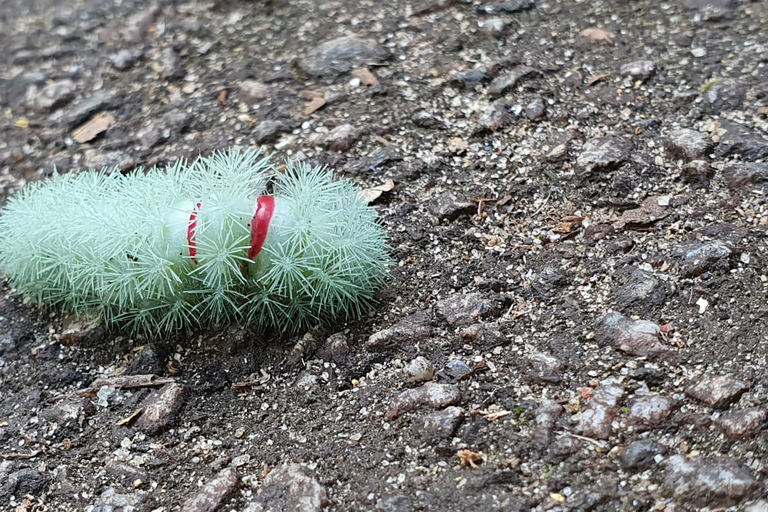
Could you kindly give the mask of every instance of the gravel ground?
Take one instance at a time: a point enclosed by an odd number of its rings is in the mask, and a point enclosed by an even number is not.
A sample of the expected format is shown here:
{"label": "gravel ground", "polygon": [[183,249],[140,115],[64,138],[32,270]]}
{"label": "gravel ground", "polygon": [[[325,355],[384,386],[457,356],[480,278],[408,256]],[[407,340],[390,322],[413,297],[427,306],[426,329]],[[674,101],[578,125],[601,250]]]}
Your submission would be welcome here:
{"label": "gravel ground", "polygon": [[126,170],[233,147],[263,146],[279,160],[301,159],[334,167],[340,176],[366,188],[395,183],[375,201],[390,238],[394,267],[376,309],[360,321],[324,326],[292,338],[242,325],[223,326],[164,339],[140,338],[28,305],[5,284],[0,295],[0,504],[3,510],[171,511],[364,510],[768,510],[764,481],[768,456],[768,256],[766,248],[768,157],[768,2],[733,0],[618,0],[400,1],[288,0],[143,2],[132,0],[4,0],[0,6],[0,202],[23,185],[54,173],[106,166]]}

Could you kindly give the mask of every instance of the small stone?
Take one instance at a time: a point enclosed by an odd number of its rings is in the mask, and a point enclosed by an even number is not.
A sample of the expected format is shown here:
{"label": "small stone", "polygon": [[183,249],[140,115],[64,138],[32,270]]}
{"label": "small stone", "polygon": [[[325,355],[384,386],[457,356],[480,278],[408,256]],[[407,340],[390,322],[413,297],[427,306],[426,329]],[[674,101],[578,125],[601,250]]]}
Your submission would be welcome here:
{"label": "small stone", "polygon": [[319,377],[307,370],[303,370],[299,375],[294,383],[294,387],[298,392],[302,394],[309,393],[316,391],[318,386],[319,381]]}
{"label": "small stone", "polygon": [[456,0],[420,0],[413,5],[412,16],[420,16],[441,11],[456,4]]}
{"label": "small stone", "polygon": [[557,422],[565,412],[564,406],[554,401],[548,400],[543,402],[536,410],[534,423],[535,425],[532,435],[533,441],[539,449],[547,448],[552,441]]}
{"label": "small stone", "polygon": [[483,315],[490,311],[491,307],[490,303],[478,293],[472,293],[464,294],[458,293],[450,296],[437,302],[434,309],[438,318],[446,323],[450,326],[468,325],[475,322]]}
{"label": "small stone", "polygon": [[701,105],[704,113],[714,115],[724,111],[741,110],[747,95],[747,84],[741,80],[735,79],[726,79],[711,82],[705,85],[701,94]]}
{"label": "small stone", "polygon": [[141,144],[142,148],[146,151],[155,147],[165,140],[164,130],[160,122],[154,122],[145,127],[136,134]]}
{"label": "small stone", "polygon": [[4,486],[0,490],[0,497],[8,497],[12,495],[20,498],[28,494],[35,495],[41,495],[48,484],[49,478],[35,469],[23,469],[9,474]]}
{"label": "small stone", "polygon": [[270,97],[271,91],[271,87],[257,80],[244,80],[239,87],[239,99],[245,103],[251,105],[255,104]]}
{"label": "small stone", "polygon": [[442,194],[429,204],[430,213],[439,219],[452,221],[465,214],[470,214],[476,211],[476,206],[471,203],[459,200],[454,194]]}
{"label": "small stone", "polygon": [[112,67],[120,71],[125,71],[131,68],[142,54],[141,50],[126,49],[122,49],[111,58]]}
{"label": "small stone", "polygon": [[740,156],[743,161],[748,162],[768,158],[768,139],[758,132],[733,121],[721,119],[720,123],[724,133],[721,135],[719,144],[716,150],[716,155],[721,156],[736,155]]}
{"label": "small stone", "polygon": [[720,241],[708,241],[706,242],[695,242],[686,244],[682,244],[674,249],[673,253],[682,259],[682,266],[680,270],[680,276],[686,278],[697,277],[706,272],[711,271],[717,266],[721,266],[726,269],[729,268],[728,259],[733,251],[724,243]]}
{"label": "small stone", "polygon": [[674,455],[668,459],[666,466],[666,476],[664,480],[664,487],[683,503],[690,507],[724,508],[739,504],[743,500],[752,496],[759,489],[760,484],[749,471],[740,464],[730,459],[720,460],[690,460],[681,455]]}
{"label": "small stone", "polygon": [[482,22],[482,28],[484,33],[490,37],[496,38],[500,38],[503,34],[507,26],[506,22],[499,18],[493,18]]}
{"label": "small stone", "polygon": [[511,89],[522,79],[536,73],[536,70],[530,67],[523,65],[519,65],[512,70],[502,74],[493,80],[489,86],[487,91],[490,96],[500,96],[505,94]]}
{"label": "small stone", "polygon": [[700,132],[689,129],[676,129],[669,134],[666,140],[666,149],[673,158],[680,158],[687,161],[699,159],[706,156],[713,149],[714,145],[710,138],[706,135]]}
{"label": "small stone", "polygon": [[169,46],[164,49],[161,54],[162,69],[161,74],[162,77],[167,79],[178,80],[184,78],[186,75],[186,71],[180,64],[178,55],[175,49]]}
{"label": "small stone", "polygon": [[629,159],[633,146],[632,141],[623,137],[613,136],[607,136],[603,137],[598,137],[587,140],[583,147],[581,154],[577,158],[578,165],[590,172],[597,170],[610,170],[616,168]]}
{"label": "small stone", "polygon": [[112,477],[126,480],[132,482],[138,480],[144,482],[148,482],[148,474],[144,470],[132,465],[114,460],[109,460],[106,464],[105,469],[107,474]]}
{"label": "small stone", "polygon": [[384,62],[391,58],[389,51],[374,40],[355,36],[347,36],[328,41],[311,50],[305,58],[299,61],[299,67],[308,74],[316,78],[333,77],[348,72],[357,67]]}
{"label": "small stone", "polygon": [[758,163],[733,163],[725,170],[724,175],[726,182],[731,189],[736,190],[762,184],[768,182],[768,164]]}
{"label": "small stone", "polygon": [[175,383],[167,384],[158,391],[151,393],[141,404],[143,412],[136,423],[136,427],[143,432],[149,435],[155,435],[160,433],[170,427],[173,423],[184,402],[186,390],[182,385]]}
{"label": "small stone", "polygon": [[725,375],[716,375],[714,376],[706,375],[701,377],[698,381],[686,390],[686,394],[714,408],[722,409],[735,402],[750,388],[750,383]]}
{"label": "small stone", "polygon": [[708,51],[704,48],[700,47],[697,47],[690,50],[690,54],[695,58],[701,58],[706,56]]}
{"label": "small stone", "polygon": [[531,371],[529,373],[535,382],[542,382],[557,383],[562,380],[562,373],[565,369],[565,364],[557,358],[549,354],[539,352],[533,354],[530,358]]}
{"label": "small stone", "polygon": [[467,364],[460,360],[453,360],[448,362],[440,373],[441,377],[451,382],[457,382],[466,378],[472,374],[472,369]]}
{"label": "small stone", "polygon": [[291,127],[282,121],[276,120],[266,120],[259,123],[256,127],[254,133],[254,142],[257,144],[267,144],[276,142],[281,134],[291,131]]}
{"label": "small stone", "polygon": [[65,79],[49,83],[38,90],[38,85],[31,85],[27,91],[26,98],[26,105],[37,111],[49,111],[63,106],[75,99],[76,89],[75,83],[71,80]]}
{"label": "small stone", "polygon": [[577,429],[585,436],[597,439],[607,439],[611,436],[612,430],[612,424],[618,415],[619,409],[619,405],[624,393],[623,388],[614,384],[608,384],[597,389],[586,407],[581,413],[581,418]]}
{"label": "small stone", "polygon": [[404,391],[397,398],[394,404],[387,413],[386,417],[388,421],[393,420],[405,413],[414,411],[422,406],[426,406],[435,409],[442,409],[448,406],[457,404],[461,399],[461,394],[457,386],[450,384],[440,384],[432,382],[427,382],[421,387]]}
{"label": "small stone", "polygon": [[464,409],[454,406],[449,406],[443,410],[434,412],[429,414],[424,417],[423,425],[419,425],[418,432],[422,438],[429,442],[433,442],[449,438],[453,436],[464,417]]}
{"label": "small stone", "polygon": [[508,110],[505,102],[495,102],[487,107],[480,116],[478,123],[481,131],[489,131],[494,132],[507,125],[514,119]]}
{"label": "small stone", "polygon": [[406,382],[410,384],[420,383],[431,380],[434,376],[435,372],[435,367],[431,362],[422,356],[418,356],[407,364],[404,370]]}
{"label": "small stone", "polygon": [[354,142],[359,138],[360,134],[351,124],[345,124],[338,126],[325,136],[323,142],[328,146],[331,151],[344,152],[348,151]]}
{"label": "small stone", "polygon": [[539,120],[545,117],[545,108],[543,100],[540,98],[534,98],[525,108],[526,116],[531,120]]}
{"label": "small stone", "polygon": [[420,110],[415,112],[411,117],[412,122],[417,126],[421,128],[432,129],[440,128],[443,124],[439,120],[434,117],[428,112],[424,110]]}
{"label": "small stone", "polygon": [[492,62],[494,63],[480,65],[470,71],[464,72],[455,72],[451,74],[451,80],[456,83],[463,85],[473,86],[477,84],[483,84],[489,82],[498,75],[500,66],[498,62]]}
{"label": "small stone", "polygon": [[592,224],[585,229],[583,235],[585,242],[592,244],[594,244],[608,237],[615,235],[615,228],[609,224]]}
{"label": "small stone", "polygon": [[366,343],[366,348],[376,350],[393,347],[400,343],[406,344],[412,346],[427,339],[431,333],[429,325],[429,320],[425,314],[421,313],[417,313],[406,317],[392,327],[379,331],[370,336]]}
{"label": "small stone", "polygon": [[377,501],[376,510],[384,512],[414,512],[415,508],[412,500],[409,496],[402,495],[390,496],[385,499]]}
{"label": "small stone", "polygon": [[717,422],[725,437],[730,440],[744,440],[752,438],[759,434],[762,429],[768,415],[768,412],[763,409],[755,408],[751,408],[727,413],[720,417]]}
{"label": "small stone", "polygon": [[245,508],[243,512],[264,512],[281,511],[320,512],[329,505],[329,500],[325,489],[310,473],[307,469],[298,464],[287,464],[274,469],[266,476],[254,502]]}
{"label": "small stone", "polygon": [[124,512],[140,512],[145,510],[144,504],[148,499],[147,494],[142,492],[136,493],[118,493],[114,487],[109,487],[99,497],[93,512],[111,512],[115,511]]}
{"label": "small stone", "polygon": [[647,315],[663,304],[667,296],[667,292],[663,283],[650,272],[640,269],[636,269],[626,283],[614,292],[614,298],[616,302],[620,307],[624,311],[643,315]]}
{"label": "small stone", "polygon": [[181,512],[215,512],[225,500],[235,492],[239,480],[236,472],[230,468],[226,468],[218,473],[209,481],[204,486],[196,495],[186,500],[181,507]]}
{"label": "small stone", "polygon": [[538,274],[531,284],[532,289],[539,298],[545,300],[550,300],[561,294],[562,287],[568,284],[568,279],[556,269],[552,267],[546,267],[543,271]]}
{"label": "small stone", "polygon": [[98,92],[76,104],[73,108],[64,113],[60,122],[68,128],[72,128],[80,124],[93,114],[100,110],[103,110],[113,105],[116,100],[116,95],[111,91]]}
{"label": "small stone", "polygon": [[644,470],[649,469],[656,465],[655,459],[657,455],[662,455],[666,453],[666,448],[655,440],[649,439],[644,439],[633,442],[622,451],[619,459],[622,469]]}
{"label": "small stone", "polygon": [[475,6],[475,10],[480,13],[487,14],[509,13],[513,13],[530,9],[535,5],[533,0],[509,0],[491,4],[484,4]]}
{"label": "small stone", "polygon": [[[715,175],[715,170],[710,166],[709,162],[702,160],[695,160],[685,164],[681,170],[681,177],[684,182],[687,183],[705,188],[709,188],[710,181]],[[766,168],[766,178],[768,178],[768,165]],[[726,176],[726,181],[728,181],[727,174]]]}
{"label": "small stone", "polygon": [[660,326],[654,322],[643,320],[632,320],[616,312],[611,312],[598,318],[595,323],[594,331],[596,340],[600,343],[611,344],[621,351],[630,355],[643,357],[647,356],[655,357],[666,353],[670,350],[659,341]]}
{"label": "small stone", "polygon": [[645,80],[656,74],[656,66],[653,61],[645,60],[638,60],[623,65],[620,70],[621,74],[639,80]]}
{"label": "small stone", "polygon": [[346,336],[342,333],[337,333],[328,337],[325,343],[318,354],[320,358],[326,361],[332,361],[338,363],[340,363],[344,361],[350,352],[350,348]]}
{"label": "small stone", "polygon": [[627,424],[646,427],[658,425],[663,421],[671,414],[676,403],[672,398],[656,394],[648,394],[634,399],[630,404],[627,419]]}

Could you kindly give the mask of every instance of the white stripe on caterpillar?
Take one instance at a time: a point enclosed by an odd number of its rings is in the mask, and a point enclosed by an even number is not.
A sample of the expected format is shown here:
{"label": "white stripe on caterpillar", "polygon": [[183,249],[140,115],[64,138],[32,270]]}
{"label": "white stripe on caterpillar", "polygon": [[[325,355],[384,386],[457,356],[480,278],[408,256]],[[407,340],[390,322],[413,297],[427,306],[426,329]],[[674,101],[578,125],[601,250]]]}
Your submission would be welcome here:
{"label": "white stripe on caterpillar", "polygon": [[[368,308],[377,289],[386,278],[389,262],[383,228],[378,225],[375,211],[358,196],[358,189],[345,181],[334,181],[330,172],[301,163],[289,163],[281,175],[256,151],[218,153],[189,163],[181,161],[167,168],[125,174],[93,171],[63,175],[28,186],[10,199],[0,215],[0,265],[10,276],[11,285],[36,303],[60,306],[69,311],[100,315],[109,323],[127,324],[139,331],[165,333],[181,328],[230,321],[248,321],[264,328],[292,331],[336,317],[357,317]],[[275,179],[273,195],[265,195],[268,180]]]}

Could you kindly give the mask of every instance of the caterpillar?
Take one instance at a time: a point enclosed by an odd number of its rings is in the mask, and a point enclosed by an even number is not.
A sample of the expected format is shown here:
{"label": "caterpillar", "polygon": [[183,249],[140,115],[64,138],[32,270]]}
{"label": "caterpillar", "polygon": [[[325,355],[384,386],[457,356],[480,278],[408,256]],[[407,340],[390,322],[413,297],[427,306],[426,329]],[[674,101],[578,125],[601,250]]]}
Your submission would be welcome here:
{"label": "caterpillar", "polygon": [[10,198],[0,214],[0,267],[9,277],[9,284],[33,303],[57,306],[70,313],[101,317],[107,325],[114,324],[147,334],[165,334],[198,326],[244,321],[261,328],[292,332],[333,319],[359,317],[372,305],[375,293],[387,277],[389,261],[384,229],[379,225],[376,212],[349,182],[334,179],[331,171],[299,162],[288,162],[281,173],[256,150],[220,152],[191,161],[180,160],[163,169],[155,167],[126,173],[95,170],[55,175],[51,179],[27,185]]}

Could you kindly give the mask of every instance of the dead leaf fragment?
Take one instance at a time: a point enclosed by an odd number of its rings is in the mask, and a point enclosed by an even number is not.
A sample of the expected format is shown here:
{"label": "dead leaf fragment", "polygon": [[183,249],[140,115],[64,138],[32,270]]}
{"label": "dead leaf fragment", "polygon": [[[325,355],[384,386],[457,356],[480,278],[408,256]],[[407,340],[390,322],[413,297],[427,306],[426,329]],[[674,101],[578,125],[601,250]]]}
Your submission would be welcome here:
{"label": "dead leaf fragment", "polygon": [[605,30],[598,28],[592,27],[584,30],[579,34],[583,37],[585,37],[592,43],[598,43],[613,44],[613,34]]}
{"label": "dead leaf fragment", "polygon": [[388,179],[384,184],[374,187],[365,189],[360,191],[359,196],[364,199],[369,203],[373,202],[381,196],[383,192],[391,191],[394,187],[394,182],[392,179]]}
{"label": "dead leaf fragment", "polygon": [[132,414],[127,417],[122,419],[116,423],[116,426],[121,426],[128,425],[134,421],[143,411],[143,410],[144,409],[140,408],[135,410]]}
{"label": "dead leaf fragment", "polygon": [[592,76],[587,79],[587,85],[590,86],[598,82],[608,78],[612,75],[608,73],[604,73],[606,74],[602,74],[594,75]]}
{"label": "dead leaf fragment", "polygon": [[304,109],[304,115],[307,116],[318,110],[326,104],[326,100],[322,97],[314,97]]}
{"label": "dead leaf fragment", "polygon": [[474,452],[470,450],[466,449],[465,450],[461,450],[456,454],[459,459],[462,466],[468,466],[472,468],[478,468],[478,463],[482,462],[484,455],[480,452]]}
{"label": "dead leaf fragment", "polygon": [[14,126],[18,128],[25,129],[29,128],[29,120],[25,117],[20,117],[14,122]]}
{"label": "dead leaf fragment", "polygon": [[82,143],[89,142],[105,131],[115,123],[115,118],[109,113],[104,111],[97,114],[87,122],[79,127],[72,133],[72,137],[75,142]]}
{"label": "dead leaf fragment", "polygon": [[359,79],[363,85],[368,86],[375,86],[379,84],[378,80],[372,72],[367,68],[360,68],[352,71],[351,74]]}

